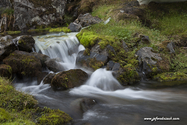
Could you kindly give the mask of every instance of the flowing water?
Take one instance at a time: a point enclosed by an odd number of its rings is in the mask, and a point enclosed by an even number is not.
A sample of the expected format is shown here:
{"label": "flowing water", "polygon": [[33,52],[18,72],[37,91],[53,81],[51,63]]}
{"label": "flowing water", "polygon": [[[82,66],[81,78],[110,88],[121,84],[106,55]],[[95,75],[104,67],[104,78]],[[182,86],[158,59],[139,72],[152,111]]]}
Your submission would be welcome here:
{"label": "flowing water", "polygon": [[[36,51],[47,55],[51,58],[59,59],[58,63],[63,66],[66,70],[80,68],[90,74],[90,78],[82,86],[74,88],[70,90],[64,91],[53,91],[49,85],[43,84],[43,81],[38,86],[35,79],[31,79],[15,80],[14,83],[16,89],[26,92],[33,95],[39,102],[39,105],[62,110],[69,114],[74,120],[73,124],[76,125],[84,125],[82,124],[91,125],[145,125],[156,124],[160,125],[164,124],[179,125],[186,125],[187,121],[186,116],[187,118],[187,86],[181,86],[173,88],[149,88],[144,85],[148,84],[150,83],[142,83],[137,86],[129,87],[125,87],[121,86],[119,82],[112,76],[112,72],[105,69],[99,69],[92,73],[91,71],[76,66],[76,60],[77,54],[81,51],[85,49],[79,42],[76,37],[76,33],[64,34],[66,33],[54,33],[56,34],[51,34],[39,36],[35,36],[36,46],[35,44]],[[97,102],[95,106],[83,113],[80,109],[79,102],[78,104],[80,98],[89,98],[93,99]],[[155,117],[169,117],[167,118],[173,117],[180,118],[180,120],[172,121],[173,120],[163,121],[144,121],[144,118],[153,118]],[[53,72],[51,71],[47,71],[48,73]]]}

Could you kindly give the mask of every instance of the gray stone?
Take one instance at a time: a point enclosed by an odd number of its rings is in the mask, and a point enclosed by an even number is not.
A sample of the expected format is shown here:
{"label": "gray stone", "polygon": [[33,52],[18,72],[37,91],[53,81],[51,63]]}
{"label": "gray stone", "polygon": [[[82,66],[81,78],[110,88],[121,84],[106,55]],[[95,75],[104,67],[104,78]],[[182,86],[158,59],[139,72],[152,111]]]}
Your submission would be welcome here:
{"label": "gray stone", "polygon": [[82,26],[79,24],[73,22],[72,24],[71,22],[68,28],[73,32],[79,32],[81,30]]}
{"label": "gray stone", "polygon": [[170,51],[170,53],[175,53],[174,47],[175,49],[175,43],[173,42],[171,42],[167,44],[167,47]]}
{"label": "gray stone", "polygon": [[76,20],[75,19],[75,23],[79,24],[83,27],[90,26],[90,25],[102,22],[102,20],[101,19],[97,17],[93,17],[90,13],[85,13],[87,14],[80,14]]}
{"label": "gray stone", "polygon": [[64,71],[64,67],[60,64],[60,60],[56,59],[47,59],[49,60],[45,61],[45,63],[48,69],[54,72]]}

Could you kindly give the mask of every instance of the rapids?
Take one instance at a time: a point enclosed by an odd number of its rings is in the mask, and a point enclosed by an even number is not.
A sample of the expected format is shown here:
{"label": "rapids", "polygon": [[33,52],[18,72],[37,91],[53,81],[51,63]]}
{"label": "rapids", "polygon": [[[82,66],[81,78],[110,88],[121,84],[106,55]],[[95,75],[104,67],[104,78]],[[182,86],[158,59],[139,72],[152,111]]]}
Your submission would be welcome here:
{"label": "rapids", "polygon": [[[26,79],[21,80],[15,79],[14,81],[14,85],[16,89],[21,91],[26,92],[32,95],[39,101],[39,105],[62,110],[69,114],[74,120],[73,125],[80,125],[84,124],[95,125],[129,125],[139,125],[141,124],[150,125],[152,121],[144,121],[144,118],[163,117],[176,117],[180,118],[180,121],[155,121],[154,124],[159,124],[159,125],[168,123],[172,125],[184,124],[187,123],[186,115],[187,111],[187,86],[183,86],[178,88],[159,88],[161,89],[147,88],[144,86],[147,84],[141,83],[140,85],[131,87],[125,87],[121,86],[119,82],[113,77],[112,72],[105,69],[99,69],[94,72],[76,66],[76,58],[79,52],[85,49],[84,46],[80,45],[75,33],[53,33],[34,37],[36,43],[35,45],[36,51],[48,55],[51,59],[56,58],[60,60],[59,64],[66,68],[64,70],[75,69],[80,68],[90,74],[90,77],[84,85],[65,91],[53,91],[49,85],[45,85],[42,81],[38,86],[35,79]],[[85,97],[95,99],[97,103],[93,108],[83,113],[73,104],[74,100]],[[47,70],[48,73],[53,72],[48,70]]]}

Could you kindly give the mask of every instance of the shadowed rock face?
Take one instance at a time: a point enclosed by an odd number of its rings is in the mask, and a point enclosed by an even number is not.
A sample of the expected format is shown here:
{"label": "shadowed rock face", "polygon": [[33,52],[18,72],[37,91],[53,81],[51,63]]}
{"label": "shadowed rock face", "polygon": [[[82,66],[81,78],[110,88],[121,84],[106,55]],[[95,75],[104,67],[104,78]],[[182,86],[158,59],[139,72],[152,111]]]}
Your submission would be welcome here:
{"label": "shadowed rock face", "polygon": [[10,0],[1,0],[0,3],[0,8],[5,7],[11,7],[11,3]]}
{"label": "shadowed rock face", "polygon": [[180,2],[187,1],[187,0],[136,0],[138,1],[140,5],[147,4],[149,4],[151,2],[156,2],[160,3],[167,2]]}

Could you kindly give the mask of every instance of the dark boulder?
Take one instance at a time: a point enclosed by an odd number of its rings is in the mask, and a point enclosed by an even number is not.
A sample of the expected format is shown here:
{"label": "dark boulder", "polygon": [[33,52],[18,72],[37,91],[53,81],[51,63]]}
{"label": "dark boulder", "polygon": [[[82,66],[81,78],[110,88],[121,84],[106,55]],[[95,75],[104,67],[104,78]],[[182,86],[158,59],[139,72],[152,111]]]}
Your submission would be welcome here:
{"label": "dark boulder", "polygon": [[32,36],[28,35],[22,35],[24,36],[20,36],[16,38],[19,50],[22,51],[31,52],[35,49],[34,48],[35,41]]}
{"label": "dark boulder", "polygon": [[49,74],[44,78],[43,83],[46,84],[51,84],[51,82],[53,78],[56,74],[55,73],[51,73]]}
{"label": "dark boulder", "polygon": [[37,75],[37,83],[40,84],[42,80],[46,77],[47,74],[48,76],[48,72],[39,72]]}
{"label": "dark boulder", "polygon": [[73,32],[79,32],[81,30],[82,26],[79,24],[73,22],[72,24],[71,22],[68,28]]}
{"label": "dark boulder", "polygon": [[45,63],[48,69],[54,72],[64,71],[64,67],[59,63],[62,62],[58,59],[47,59],[49,60],[45,61]]}
{"label": "dark boulder", "polygon": [[157,64],[157,62],[163,61],[162,60],[162,58],[160,54],[159,53],[155,53],[151,47],[144,47],[142,48],[138,51],[136,52],[136,56],[138,56],[139,66],[140,70],[144,76],[145,73],[145,75],[150,77],[153,74],[151,73],[156,73],[160,71],[160,69]]}
{"label": "dark boulder", "polygon": [[31,53],[23,52],[25,51],[20,51],[16,50],[3,60],[4,63],[11,66],[13,74],[14,73],[15,73],[20,76],[27,76],[34,77],[38,75],[38,73],[40,73],[42,69],[42,66],[39,59],[35,58]]}
{"label": "dark boulder", "polygon": [[0,60],[2,60],[6,57],[11,53],[17,49],[13,41],[11,36],[9,35],[7,36],[1,37],[0,40]]}
{"label": "dark boulder", "polygon": [[12,74],[12,69],[9,65],[1,64],[0,67],[0,76],[2,77],[11,78]]}
{"label": "dark boulder", "polygon": [[39,59],[43,67],[47,67],[46,66],[45,62],[50,59],[50,57],[46,55],[40,53],[32,52],[33,56],[34,56],[38,59]]}
{"label": "dark boulder", "polygon": [[85,72],[79,69],[72,69],[72,70],[61,72],[55,75],[52,80],[51,85],[51,87],[55,90],[66,90],[71,88],[80,86],[81,85],[85,83],[88,78],[88,74]]}
{"label": "dark boulder", "polygon": [[73,22],[79,24],[83,27],[90,26],[90,25],[102,22],[102,20],[101,19],[97,17],[93,17],[90,13],[85,13],[87,14],[80,14],[76,20]]}
{"label": "dark boulder", "polygon": [[94,70],[95,70],[104,66],[108,61],[108,57],[104,55],[97,53],[92,52],[88,55],[84,55],[84,51],[83,51],[79,52],[79,53],[77,57],[76,62],[77,65],[82,66],[86,68],[90,68]]}

